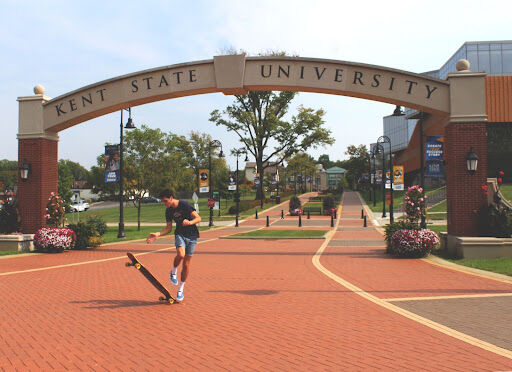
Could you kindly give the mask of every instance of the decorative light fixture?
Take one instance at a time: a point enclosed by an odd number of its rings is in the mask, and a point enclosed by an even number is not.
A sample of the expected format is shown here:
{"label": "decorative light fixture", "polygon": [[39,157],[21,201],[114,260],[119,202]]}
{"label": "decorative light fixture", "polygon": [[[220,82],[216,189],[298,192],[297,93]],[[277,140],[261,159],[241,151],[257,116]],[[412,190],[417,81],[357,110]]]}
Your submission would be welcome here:
{"label": "decorative light fixture", "polygon": [[467,155],[466,160],[466,164],[468,172],[470,175],[474,175],[476,173],[478,164],[479,157],[474,153],[473,148],[474,147],[471,147],[469,152]]}
{"label": "decorative light fixture", "polygon": [[402,112],[401,107],[402,106],[397,105],[392,115],[393,116],[403,116],[406,115]]}
{"label": "decorative light fixture", "polygon": [[23,159],[23,162],[19,169],[20,171],[20,176],[22,181],[26,181],[27,180],[31,170],[31,165],[27,163],[26,159]]}

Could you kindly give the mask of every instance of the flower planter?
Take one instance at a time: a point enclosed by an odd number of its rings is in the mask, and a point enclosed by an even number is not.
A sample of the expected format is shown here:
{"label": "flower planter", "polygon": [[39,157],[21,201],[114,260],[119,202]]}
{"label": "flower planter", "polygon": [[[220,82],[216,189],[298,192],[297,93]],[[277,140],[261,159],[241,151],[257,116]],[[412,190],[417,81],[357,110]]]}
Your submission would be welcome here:
{"label": "flower planter", "polygon": [[11,234],[9,235],[0,235],[0,251],[7,251],[30,252],[35,250],[33,242],[34,234]]}

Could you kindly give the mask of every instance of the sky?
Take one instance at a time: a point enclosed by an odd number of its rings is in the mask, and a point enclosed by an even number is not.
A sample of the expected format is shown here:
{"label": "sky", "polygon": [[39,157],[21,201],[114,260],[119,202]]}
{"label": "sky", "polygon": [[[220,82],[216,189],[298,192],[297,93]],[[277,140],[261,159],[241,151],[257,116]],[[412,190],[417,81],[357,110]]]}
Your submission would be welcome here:
{"label": "sky", "polygon": [[[93,83],[125,74],[166,65],[209,59],[229,48],[242,49],[251,55],[277,50],[302,57],[322,58],[373,64],[418,73],[439,69],[465,41],[512,40],[512,25],[510,21],[512,2],[497,0],[490,3],[468,0],[464,2],[438,1],[304,1],[300,0],[218,1],[93,1],[0,1],[0,109],[2,113],[1,127],[0,159],[17,160],[18,104],[17,97],[33,95],[33,86],[40,84],[45,87],[47,96],[55,97]],[[325,126],[330,129],[336,142],[331,146],[307,151],[316,158],[322,154],[328,154],[331,160],[345,159],[346,146],[373,143],[382,133],[382,117],[393,113],[394,105],[348,97],[301,92],[293,102],[288,117],[297,113],[298,105],[325,110]],[[134,123],[186,136],[192,130],[210,134],[223,143],[224,150],[240,147],[237,136],[208,121],[210,112],[216,109],[222,110],[233,102],[233,97],[216,93],[167,100],[136,107],[131,111]],[[59,159],[69,159],[89,168],[96,163],[96,157],[103,152],[105,143],[118,143],[120,114],[116,112],[85,122],[60,132]],[[228,165],[235,167],[235,158],[227,157]]]}

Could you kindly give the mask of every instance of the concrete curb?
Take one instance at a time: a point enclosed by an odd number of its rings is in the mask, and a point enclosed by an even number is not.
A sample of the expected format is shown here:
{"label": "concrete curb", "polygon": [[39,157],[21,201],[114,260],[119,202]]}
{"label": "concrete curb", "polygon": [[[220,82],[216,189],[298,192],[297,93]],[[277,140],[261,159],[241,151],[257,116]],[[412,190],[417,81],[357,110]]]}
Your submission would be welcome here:
{"label": "concrete curb", "polygon": [[248,237],[238,236],[222,236],[218,238],[220,239],[224,239],[253,240],[314,240],[318,240],[325,239],[325,236],[319,237],[254,237],[246,236]]}

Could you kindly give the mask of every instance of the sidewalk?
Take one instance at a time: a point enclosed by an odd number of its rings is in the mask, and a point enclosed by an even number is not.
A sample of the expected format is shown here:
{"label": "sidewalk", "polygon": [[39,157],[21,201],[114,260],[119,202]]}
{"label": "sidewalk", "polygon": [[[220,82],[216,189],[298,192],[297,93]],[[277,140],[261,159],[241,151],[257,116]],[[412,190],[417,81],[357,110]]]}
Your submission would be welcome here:
{"label": "sidewalk", "polygon": [[173,294],[177,289],[167,281],[175,247],[168,237],[159,238],[152,246],[139,241],[115,243],[92,250],[15,257],[0,261],[0,304],[3,315],[0,319],[0,370],[209,370],[313,370],[372,371],[393,370],[464,371],[471,370],[500,371],[512,369],[511,315],[512,285],[435,266],[424,261],[394,259],[385,254],[382,235],[373,227],[363,228],[360,217],[361,205],[356,194],[346,192],[336,228],[331,229],[327,240],[219,240],[218,237],[258,228],[259,226],[226,227],[202,232],[194,255],[182,305],[168,305],[157,302],[159,294],[134,267],[125,267],[126,251],[133,252]]}

